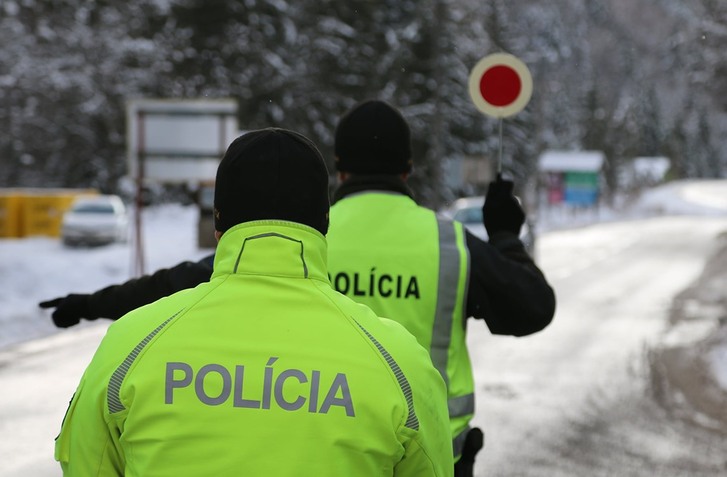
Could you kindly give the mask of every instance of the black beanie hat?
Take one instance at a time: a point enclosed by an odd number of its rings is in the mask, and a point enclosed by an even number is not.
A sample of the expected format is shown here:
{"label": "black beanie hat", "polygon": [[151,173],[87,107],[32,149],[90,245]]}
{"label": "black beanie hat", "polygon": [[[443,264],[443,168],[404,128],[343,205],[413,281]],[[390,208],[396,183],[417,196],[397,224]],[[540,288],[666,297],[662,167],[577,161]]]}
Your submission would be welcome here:
{"label": "black beanie hat", "polygon": [[410,172],[412,168],[409,126],[399,111],[385,102],[377,100],[368,100],[357,105],[341,118],[336,128],[334,149],[336,158],[337,171],[362,174],[398,174]]}
{"label": "black beanie hat", "polygon": [[248,221],[271,219],[285,220],[307,225],[326,235],[328,227],[329,198],[328,193],[328,173],[323,157],[315,145],[303,135],[288,130],[276,128],[267,128],[246,133],[234,140],[227,149],[218,167],[216,178],[214,200],[215,227],[217,231],[224,232],[233,226]]}

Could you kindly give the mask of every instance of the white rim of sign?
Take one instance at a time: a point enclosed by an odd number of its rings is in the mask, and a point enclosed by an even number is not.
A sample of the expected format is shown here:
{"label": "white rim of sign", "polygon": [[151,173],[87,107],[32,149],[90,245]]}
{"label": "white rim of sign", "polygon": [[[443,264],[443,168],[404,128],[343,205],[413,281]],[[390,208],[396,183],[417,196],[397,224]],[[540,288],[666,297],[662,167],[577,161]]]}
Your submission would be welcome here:
{"label": "white rim of sign", "polygon": [[[525,64],[519,59],[511,54],[503,53],[495,53],[482,58],[474,67],[471,71],[469,78],[469,91],[471,98],[478,110],[488,115],[498,118],[502,118],[514,115],[522,110],[526,106],[530,99],[532,94],[532,78],[529,70]],[[480,81],[485,72],[495,66],[507,66],[516,72],[519,77],[521,84],[520,92],[515,100],[505,106],[496,106],[486,101],[482,96],[480,89]]]}

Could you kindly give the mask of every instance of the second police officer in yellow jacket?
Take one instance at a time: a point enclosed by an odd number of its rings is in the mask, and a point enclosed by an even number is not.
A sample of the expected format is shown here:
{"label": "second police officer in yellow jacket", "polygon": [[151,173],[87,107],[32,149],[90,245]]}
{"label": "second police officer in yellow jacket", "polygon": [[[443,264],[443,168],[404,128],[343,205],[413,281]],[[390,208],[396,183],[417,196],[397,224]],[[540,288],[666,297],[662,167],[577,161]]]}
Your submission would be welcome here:
{"label": "second police officer in yellow jacket", "polygon": [[475,455],[482,446],[482,432],[469,426],[475,410],[473,373],[466,342],[466,318],[484,319],[493,333],[525,335],[541,330],[551,322],[555,308],[555,295],[545,278],[526,251],[518,236],[525,217],[517,199],[512,194],[512,183],[498,178],[489,188],[484,214],[485,225],[489,233],[489,243],[480,240],[465,230],[461,223],[439,217],[431,210],[417,205],[405,180],[413,169],[409,126],[401,114],[388,103],[371,99],[357,105],[340,119],[335,134],[335,165],[341,182],[335,193],[329,232],[329,267],[333,288],[374,309],[380,316],[391,317],[405,326],[429,352],[433,362],[446,382],[457,477],[472,476]]}

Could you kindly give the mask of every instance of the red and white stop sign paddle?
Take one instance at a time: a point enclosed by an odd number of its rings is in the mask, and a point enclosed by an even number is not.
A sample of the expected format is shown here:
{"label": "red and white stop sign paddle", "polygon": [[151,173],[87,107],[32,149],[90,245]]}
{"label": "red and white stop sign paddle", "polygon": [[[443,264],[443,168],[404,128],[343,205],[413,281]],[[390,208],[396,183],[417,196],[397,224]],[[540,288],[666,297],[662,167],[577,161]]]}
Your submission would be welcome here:
{"label": "red and white stop sign paddle", "polygon": [[501,118],[511,116],[521,111],[528,103],[532,94],[532,78],[526,65],[515,56],[504,53],[495,53],[482,58],[471,71],[469,79],[469,92],[472,100],[477,108],[482,112],[490,116]]}

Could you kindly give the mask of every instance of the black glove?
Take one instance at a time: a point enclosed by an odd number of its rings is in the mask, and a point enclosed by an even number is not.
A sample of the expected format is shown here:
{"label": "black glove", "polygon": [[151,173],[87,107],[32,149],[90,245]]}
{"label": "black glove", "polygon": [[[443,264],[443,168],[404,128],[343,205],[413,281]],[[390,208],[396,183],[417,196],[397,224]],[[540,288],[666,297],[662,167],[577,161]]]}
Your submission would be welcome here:
{"label": "black glove", "polygon": [[88,300],[90,295],[84,294],[70,294],[65,297],[61,297],[39,303],[40,308],[56,308],[52,314],[52,318],[55,325],[60,328],[66,328],[78,324],[82,318],[91,320],[97,318],[89,316]]}
{"label": "black glove", "polygon": [[498,174],[497,179],[490,183],[483,207],[483,223],[490,237],[499,232],[507,231],[516,235],[520,235],[520,230],[525,220],[525,214],[517,198],[512,193],[514,182],[502,179],[502,176]]}
{"label": "black glove", "polygon": [[473,428],[469,430],[464,442],[460,459],[455,463],[454,474],[455,477],[472,477],[473,475],[474,465],[476,454],[483,448],[485,439],[484,434],[479,428]]}

